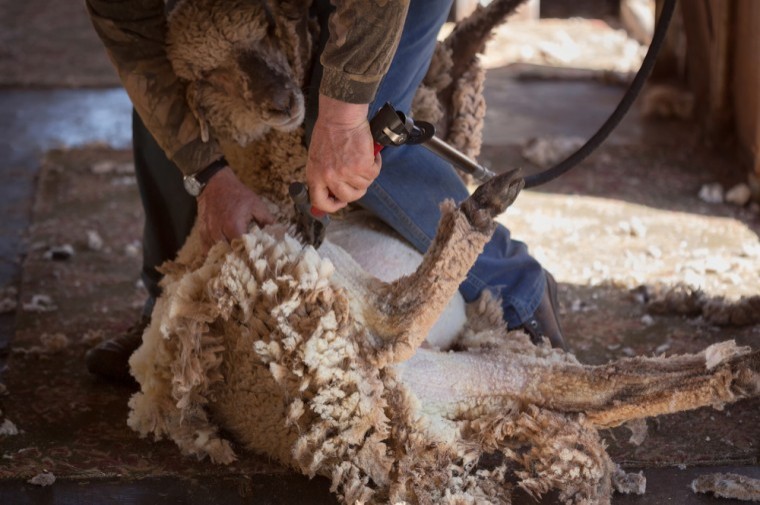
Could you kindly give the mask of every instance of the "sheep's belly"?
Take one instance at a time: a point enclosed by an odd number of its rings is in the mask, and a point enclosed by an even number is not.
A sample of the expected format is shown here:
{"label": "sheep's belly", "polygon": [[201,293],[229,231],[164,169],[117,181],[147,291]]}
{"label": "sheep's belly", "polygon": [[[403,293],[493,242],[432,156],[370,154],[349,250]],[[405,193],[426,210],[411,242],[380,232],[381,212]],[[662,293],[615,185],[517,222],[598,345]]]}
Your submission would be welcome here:
{"label": "sheep's belly", "polygon": [[[383,281],[389,282],[414,272],[420,264],[423,256],[393,230],[377,218],[365,211],[351,212],[345,219],[333,221],[327,231],[327,240],[345,250],[359,265],[365,271]],[[427,342],[433,346],[442,349],[448,348],[461,332],[466,322],[465,301],[458,291],[427,336]]]}

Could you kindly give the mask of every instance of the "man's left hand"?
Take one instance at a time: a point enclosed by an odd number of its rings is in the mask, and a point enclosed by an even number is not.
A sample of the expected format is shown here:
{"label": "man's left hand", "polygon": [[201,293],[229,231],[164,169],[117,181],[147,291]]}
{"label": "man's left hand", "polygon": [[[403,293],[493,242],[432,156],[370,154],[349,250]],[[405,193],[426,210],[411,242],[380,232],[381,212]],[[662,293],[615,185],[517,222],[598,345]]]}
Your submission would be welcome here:
{"label": "man's left hand", "polygon": [[247,232],[251,223],[255,222],[260,226],[271,224],[276,220],[262,199],[239,180],[230,167],[225,167],[211,178],[197,199],[198,203],[198,215],[197,219],[200,230],[201,239],[206,250],[219,241],[230,241]]}

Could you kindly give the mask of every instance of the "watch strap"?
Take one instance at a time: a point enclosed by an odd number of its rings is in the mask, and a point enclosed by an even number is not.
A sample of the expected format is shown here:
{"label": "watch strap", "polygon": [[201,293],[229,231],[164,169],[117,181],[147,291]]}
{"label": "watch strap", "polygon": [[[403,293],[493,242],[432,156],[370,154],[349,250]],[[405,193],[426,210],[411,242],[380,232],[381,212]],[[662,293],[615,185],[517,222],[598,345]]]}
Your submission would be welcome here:
{"label": "watch strap", "polygon": [[202,186],[205,186],[212,177],[219,171],[229,165],[225,157],[222,157],[217,160],[213,162],[205,168],[198,172],[192,175]]}

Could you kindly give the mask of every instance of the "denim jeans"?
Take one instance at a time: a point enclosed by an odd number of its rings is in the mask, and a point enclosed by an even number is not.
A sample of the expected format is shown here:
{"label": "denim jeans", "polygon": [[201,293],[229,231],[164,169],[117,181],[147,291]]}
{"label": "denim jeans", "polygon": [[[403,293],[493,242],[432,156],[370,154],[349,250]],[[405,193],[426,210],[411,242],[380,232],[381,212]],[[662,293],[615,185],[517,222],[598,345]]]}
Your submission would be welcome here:
{"label": "denim jeans", "polygon": [[[439,204],[448,197],[458,203],[468,197],[468,191],[452,166],[422,146],[410,145],[397,147],[386,147],[382,152],[382,170],[359,203],[385,221],[422,253],[427,250],[435,233],[440,216]],[[466,301],[473,301],[486,289],[501,298],[506,322],[509,327],[515,327],[529,319],[538,307],[546,285],[545,275],[541,266],[529,253],[526,244],[511,239],[509,230],[499,225],[492,238],[460,287],[460,291]],[[452,0],[412,0],[398,50],[370,108],[370,117],[386,102],[390,102],[399,110],[408,111],[417,88],[427,70],[435,45],[437,34],[449,11]]]}
{"label": "denim jeans", "polygon": [[174,259],[192,229],[196,216],[197,209],[196,200],[185,191],[181,171],[168,158],[145,126],[138,114],[133,110],[133,153],[137,183],[145,218],[143,232],[143,259],[141,277],[149,296],[143,308],[144,316],[150,316],[156,299],[161,294],[159,283],[162,277],[157,268],[166,261]]}

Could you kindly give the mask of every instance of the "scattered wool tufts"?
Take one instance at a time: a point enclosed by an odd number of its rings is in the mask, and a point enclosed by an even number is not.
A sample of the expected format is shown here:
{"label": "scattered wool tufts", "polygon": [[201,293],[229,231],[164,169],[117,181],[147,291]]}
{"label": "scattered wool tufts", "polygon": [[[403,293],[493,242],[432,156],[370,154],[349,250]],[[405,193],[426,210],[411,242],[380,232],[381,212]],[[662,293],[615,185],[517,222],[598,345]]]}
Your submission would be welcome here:
{"label": "scattered wool tufts", "polygon": [[101,329],[91,328],[86,331],[82,337],[80,341],[81,344],[89,348],[94,346],[102,342],[105,338],[105,332]]}
{"label": "scattered wool tufts", "polygon": [[19,434],[19,431],[17,427],[10,419],[6,418],[0,426],[0,436],[14,436]]}
{"label": "scattered wool tufts", "polygon": [[748,326],[760,323],[760,295],[746,296],[736,301],[729,301],[722,297],[717,297],[706,300],[703,306],[703,315],[706,321],[712,324],[720,326]]}
{"label": "scattered wool tufts", "polygon": [[69,259],[74,256],[75,252],[73,246],[69,244],[62,244],[64,245],[50,247],[43,255],[44,259],[55,261],[65,261]]}
{"label": "scattered wool tufts", "polygon": [[646,419],[639,419],[628,422],[624,426],[629,429],[631,433],[631,435],[629,439],[629,443],[638,446],[642,444],[646,439],[648,434],[648,429]]}
{"label": "scattered wool tufts", "polygon": [[683,284],[672,286],[645,287],[648,312],[660,315],[676,314],[691,317],[702,316],[707,323],[719,326],[748,326],[760,323],[760,295],[746,296],[734,301],[729,300],[724,297],[709,297],[702,290]]}
{"label": "scattered wool tufts", "polygon": [[715,473],[700,476],[691,483],[691,488],[694,493],[709,493],[713,494],[717,497],[747,501],[760,502],[760,479],[755,479],[737,474],[733,473]]}
{"label": "scattered wool tufts", "polygon": [[34,294],[31,299],[30,302],[22,304],[23,310],[29,312],[49,312],[57,310],[57,307],[50,296],[45,294]]}
{"label": "scattered wool tufts", "polygon": [[104,242],[102,238],[99,233],[95,230],[89,230],[86,232],[87,238],[87,246],[90,250],[95,251],[101,251],[104,246]]}
{"label": "scattered wool tufts", "polygon": [[752,191],[749,185],[745,183],[741,183],[734,186],[725,193],[725,201],[740,207],[748,204],[752,197]]}
{"label": "scattered wool tufts", "polygon": [[568,137],[556,136],[558,137],[533,138],[527,141],[522,148],[522,155],[525,159],[542,168],[547,168],[563,160],[578,149],[584,144],[585,139],[578,137]]}
{"label": "scattered wool tufts", "polygon": [[706,184],[701,187],[698,196],[701,200],[707,203],[712,204],[718,204],[723,203],[724,199],[724,190],[723,186],[719,183],[713,183],[711,184]]}
{"label": "scattered wool tufts", "polygon": [[53,473],[45,471],[36,475],[27,481],[30,484],[38,486],[45,487],[50,486],[55,483],[56,479],[55,475]]}
{"label": "scattered wool tufts", "polygon": [[643,495],[646,491],[646,478],[643,473],[643,471],[636,473],[627,473],[618,467],[612,477],[612,485],[617,492],[623,494],[630,494]]}
{"label": "scattered wool tufts", "polygon": [[26,348],[17,347],[12,349],[13,352],[17,354],[56,354],[68,348],[71,342],[69,338],[64,333],[56,333],[52,334],[44,333],[40,337],[40,345],[36,345]]}
{"label": "scattered wool tufts", "polygon": [[10,313],[11,312],[15,312],[18,306],[18,301],[14,298],[7,297],[0,299],[0,314]]}
{"label": "scattered wool tufts", "polygon": [[134,164],[131,162],[119,162],[112,160],[103,160],[95,163],[90,167],[91,174],[100,175],[111,175],[115,174],[120,175],[134,174]]}
{"label": "scattered wool tufts", "polygon": [[124,246],[124,254],[129,257],[134,258],[138,258],[141,253],[142,246],[139,241],[134,241]]}
{"label": "scattered wool tufts", "polygon": [[41,347],[44,353],[56,353],[66,349],[71,343],[70,339],[64,334],[59,332],[51,334],[45,333],[40,336]]}

